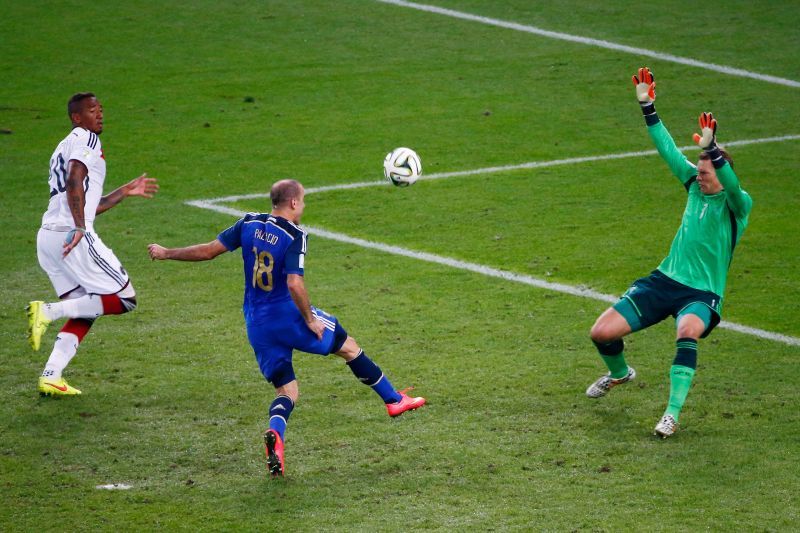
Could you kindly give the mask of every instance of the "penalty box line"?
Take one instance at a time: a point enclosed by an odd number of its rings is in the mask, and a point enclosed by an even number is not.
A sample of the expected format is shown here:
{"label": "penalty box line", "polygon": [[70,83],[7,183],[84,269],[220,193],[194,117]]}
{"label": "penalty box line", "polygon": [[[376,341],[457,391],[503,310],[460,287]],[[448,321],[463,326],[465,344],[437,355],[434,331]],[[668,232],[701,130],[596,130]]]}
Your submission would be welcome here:
{"label": "penalty box line", "polygon": [[[365,248],[445,266],[565,294],[613,303],[619,300],[617,296],[606,294],[584,287],[552,282],[531,276],[507,271],[425,252],[420,252],[401,247],[363,239],[319,228],[306,226],[304,229],[313,235],[332,240]],[[454,177],[486,174],[561,165],[655,155],[655,150],[632,152],[528,163],[498,167],[434,174],[427,176],[428,180]],[[245,215],[244,211],[219,204],[252,199],[262,199],[270,196],[264,192],[254,194],[230,196],[201,200],[193,200],[184,202],[188,205],[240,218]],[[741,333],[794,346],[800,346],[800,338],[722,320],[718,327]],[[343,184],[306,189],[307,194],[376,186],[389,185],[386,181],[373,181]],[[728,142],[726,146],[766,143],[800,139],[800,135],[789,135],[785,136]],[[682,150],[697,148],[692,146],[679,148]]]}
{"label": "penalty box line", "polygon": [[623,45],[609,41],[547,30],[538,27],[476,15],[426,4],[417,3],[401,0],[375,0],[383,3],[446,16],[458,19],[481,23],[487,25],[533,34],[544,37],[587,45],[685,65],[730,75],[754,79],[765,82],[796,88],[800,88],[800,82],[791,79],[787,79],[723,65],[705,62],[690,58],[682,57],[647,49]]}
{"label": "penalty box line", "polygon": [[[617,301],[619,297],[606,294],[587,288],[552,282],[526,275],[520,274],[424,252],[420,252],[392,245],[362,239],[320,228],[305,226],[304,228],[309,234],[348,244],[458,269],[565,294],[613,303]],[[800,338],[785,335],[722,320],[718,327],[794,346],[800,346]],[[188,205],[230,215],[240,218],[246,214],[240,210],[216,204],[212,201],[199,200],[187,202]]]}

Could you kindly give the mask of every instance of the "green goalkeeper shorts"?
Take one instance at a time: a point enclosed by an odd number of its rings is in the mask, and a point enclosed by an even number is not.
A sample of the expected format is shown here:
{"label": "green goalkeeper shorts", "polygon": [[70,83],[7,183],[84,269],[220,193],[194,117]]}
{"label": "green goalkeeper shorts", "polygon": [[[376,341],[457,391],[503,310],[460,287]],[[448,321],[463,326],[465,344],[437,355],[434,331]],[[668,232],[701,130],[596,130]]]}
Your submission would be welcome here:
{"label": "green goalkeeper shorts", "polygon": [[680,283],[655,270],[648,276],[636,280],[613,307],[624,317],[634,332],[651,326],[671,316],[677,319],[684,314],[690,313],[699,316],[707,326],[701,337],[706,338],[720,321],[720,297],[714,293],[695,289]]}

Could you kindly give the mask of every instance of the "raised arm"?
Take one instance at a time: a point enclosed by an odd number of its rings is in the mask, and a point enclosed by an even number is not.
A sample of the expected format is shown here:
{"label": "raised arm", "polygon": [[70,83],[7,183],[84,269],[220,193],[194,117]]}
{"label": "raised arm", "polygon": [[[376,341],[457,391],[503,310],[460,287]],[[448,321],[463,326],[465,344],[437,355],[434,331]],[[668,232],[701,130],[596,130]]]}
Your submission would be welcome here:
{"label": "raised arm", "polygon": [[656,98],[655,89],[656,84],[652,72],[646,67],[642,67],[632,78],[636,91],[636,95],[643,112],[648,132],[658,152],[665,161],[673,174],[685,185],[689,180],[697,174],[696,168],[678,149],[674,141],[656,113],[654,102]]}
{"label": "raised arm", "polygon": [[101,198],[97,208],[96,213],[98,215],[110,209],[118,204],[127,197],[132,196],[138,196],[146,198],[152,198],[159,188],[156,178],[149,178],[145,172],[144,174],[106,195]]}
{"label": "raised arm", "polygon": [[728,206],[739,219],[748,215],[752,207],[752,198],[741,188],[739,180],[732,167],[723,155],[716,143],[716,136],[717,122],[711,113],[703,113],[699,116],[700,134],[695,133],[692,139],[705,151],[714,167],[717,177],[724,189]]}
{"label": "raised arm", "polygon": [[208,243],[179,248],[166,248],[156,244],[150,244],[148,247],[149,254],[152,260],[203,261],[210,260],[229,250],[217,239]]}

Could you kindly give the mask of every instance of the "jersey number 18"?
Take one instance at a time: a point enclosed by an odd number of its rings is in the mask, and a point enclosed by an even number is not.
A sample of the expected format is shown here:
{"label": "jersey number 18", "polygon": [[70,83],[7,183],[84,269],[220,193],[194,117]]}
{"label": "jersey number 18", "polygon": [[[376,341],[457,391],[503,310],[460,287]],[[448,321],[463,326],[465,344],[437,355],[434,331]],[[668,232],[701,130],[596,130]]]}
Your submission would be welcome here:
{"label": "jersey number 18", "polygon": [[255,289],[256,285],[264,291],[271,291],[273,287],[272,282],[272,272],[274,264],[273,256],[268,251],[259,251],[254,245],[253,250],[255,260],[253,268],[253,276],[252,285]]}

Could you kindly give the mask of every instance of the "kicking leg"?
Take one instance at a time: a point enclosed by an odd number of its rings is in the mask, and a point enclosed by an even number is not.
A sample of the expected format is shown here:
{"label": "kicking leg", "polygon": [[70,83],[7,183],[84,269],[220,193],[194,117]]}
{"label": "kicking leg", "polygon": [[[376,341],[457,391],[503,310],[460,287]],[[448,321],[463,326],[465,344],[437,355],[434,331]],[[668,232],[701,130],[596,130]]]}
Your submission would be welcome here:
{"label": "kicking leg", "polygon": [[355,376],[363,383],[369,386],[379,395],[386,405],[389,415],[395,417],[409,410],[417,409],[425,404],[425,398],[419,397],[410,397],[404,393],[409,389],[402,391],[396,391],[389,380],[380,369],[364,352],[352,337],[346,336],[345,341],[335,353],[344,359]]}
{"label": "kicking leg", "polygon": [[137,304],[135,292],[129,283],[124,289],[114,294],[86,294],[78,298],[73,298],[54,303],[44,303],[42,311],[46,318],[50,321],[65,317],[72,318],[89,318],[93,319],[103,315],[117,315],[126,313],[135,309]]}
{"label": "kicking leg", "polygon": [[102,315],[122,314],[134,310],[137,306],[135,291],[129,282],[120,292],[112,294],[88,294],[84,292],[72,291],[68,297],[58,302],[50,303],[39,301],[31,301],[27,309],[29,324],[28,335],[30,344],[34,350],[38,350],[41,343],[41,338],[50,323],[55,320],[66,317],[71,318],[94,319]]}

